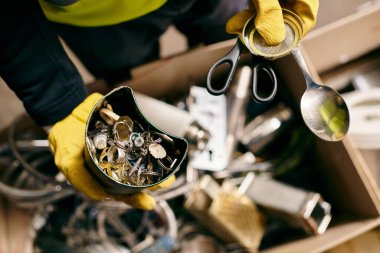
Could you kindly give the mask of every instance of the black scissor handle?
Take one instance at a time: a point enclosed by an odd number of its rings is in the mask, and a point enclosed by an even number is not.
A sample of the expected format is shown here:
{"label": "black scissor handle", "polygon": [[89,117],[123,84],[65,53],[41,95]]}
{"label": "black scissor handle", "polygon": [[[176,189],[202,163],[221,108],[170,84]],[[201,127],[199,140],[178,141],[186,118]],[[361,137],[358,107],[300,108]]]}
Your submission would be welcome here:
{"label": "black scissor handle", "polygon": [[[230,85],[238,63],[243,46],[243,45],[239,38],[238,40],[234,47],[222,58],[213,64],[209,71],[208,70],[207,81],[207,89],[210,94],[214,95],[218,95],[225,94],[227,91]],[[228,77],[225,83],[221,88],[215,87],[212,84],[212,77],[216,68],[226,63],[229,65],[229,70]]]}
{"label": "black scissor handle", "polygon": [[[256,63],[253,67],[253,71],[252,75],[253,77],[252,90],[251,89],[252,96],[255,101],[259,103],[268,102],[272,100],[275,96],[277,91],[277,78],[275,73],[272,67],[266,62],[258,62],[260,63]],[[264,96],[259,94],[258,89],[258,78],[260,74],[265,74],[270,78],[272,85],[270,94]]]}

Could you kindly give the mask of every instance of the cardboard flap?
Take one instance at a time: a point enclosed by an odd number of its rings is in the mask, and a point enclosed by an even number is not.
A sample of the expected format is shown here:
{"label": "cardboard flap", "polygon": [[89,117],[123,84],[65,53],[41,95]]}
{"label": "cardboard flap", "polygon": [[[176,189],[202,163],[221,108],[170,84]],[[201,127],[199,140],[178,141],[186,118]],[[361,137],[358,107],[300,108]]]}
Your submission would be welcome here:
{"label": "cardboard flap", "polygon": [[380,4],[377,4],[372,7],[341,19],[337,21],[324,26],[318,29],[311,31],[304,39],[303,44],[318,72],[321,73],[334,67],[347,62],[360,56],[374,49],[379,47],[380,39]]}

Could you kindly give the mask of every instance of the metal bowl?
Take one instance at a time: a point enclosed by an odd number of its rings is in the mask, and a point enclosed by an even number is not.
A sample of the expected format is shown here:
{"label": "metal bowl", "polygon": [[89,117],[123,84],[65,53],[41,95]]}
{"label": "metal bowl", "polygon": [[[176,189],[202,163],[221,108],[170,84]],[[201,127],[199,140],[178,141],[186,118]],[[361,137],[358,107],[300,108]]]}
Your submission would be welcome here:
{"label": "metal bowl", "polygon": [[[132,90],[131,88],[124,86],[115,89],[103,97],[93,108],[88,119],[85,132],[86,136],[85,155],[85,161],[90,171],[93,175],[106,190],[108,193],[123,194],[130,194],[138,192],[161,183],[176,173],[179,169],[186,156],[188,148],[188,144],[186,140],[169,134],[159,129],[148,120],[143,114],[137,104]],[[114,112],[118,115],[126,115],[135,121],[137,121],[147,129],[160,135],[165,135],[173,140],[173,145],[175,148],[176,161],[173,161],[170,172],[166,174],[162,179],[152,183],[141,185],[135,185],[122,183],[107,175],[99,165],[99,163],[90,140],[90,133],[94,130],[96,121],[100,119],[99,111],[104,103],[106,101],[111,105]],[[168,146],[171,150],[173,147]]]}

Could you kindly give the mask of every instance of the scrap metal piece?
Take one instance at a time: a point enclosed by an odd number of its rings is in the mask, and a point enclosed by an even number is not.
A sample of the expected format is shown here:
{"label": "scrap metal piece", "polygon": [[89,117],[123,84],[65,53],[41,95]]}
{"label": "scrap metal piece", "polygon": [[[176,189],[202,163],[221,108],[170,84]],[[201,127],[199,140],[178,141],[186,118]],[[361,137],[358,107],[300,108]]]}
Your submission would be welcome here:
{"label": "scrap metal piece", "polygon": [[249,198],[269,212],[281,217],[289,223],[302,228],[308,233],[317,235],[325,232],[331,220],[331,205],[324,200],[319,193],[307,191],[266,177],[258,176],[251,172],[247,174],[247,175],[239,188],[239,192],[246,194]]}
{"label": "scrap metal piece", "polygon": [[242,144],[246,146],[249,150],[255,154],[259,152],[272,143],[282,134],[286,132],[289,128],[294,117],[294,113],[291,108],[282,103],[277,105],[264,113],[256,117],[245,126],[240,136],[240,140]]}
{"label": "scrap metal piece", "polygon": [[236,188],[227,182],[221,186],[208,175],[204,175],[186,198],[185,204],[185,208],[216,235],[220,238],[229,243],[238,243],[250,252],[257,252],[261,240],[264,234],[264,218],[254,203],[243,194],[239,193]]}
{"label": "scrap metal piece", "polygon": [[108,176],[112,177],[112,175],[111,164],[107,162],[103,162],[99,163],[99,165]]}
{"label": "scrap metal piece", "polygon": [[152,156],[157,159],[161,159],[165,157],[166,157],[167,154],[166,151],[161,144],[157,143],[153,143],[149,145],[149,151]]}
{"label": "scrap metal piece", "polygon": [[101,130],[103,130],[107,128],[107,125],[102,121],[99,120],[95,122],[95,128]]}
{"label": "scrap metal piece", "polygon": [[197,133],[201,133],[207,135],[202,137],[206,137],[207,141],[207,146],[201,145],[201,149],[197,150],[191,150],[191,166],[197,169],[213,171],[221,171],[228,165],[228,157],[226,153],[227,121],[227,99],[225,95],[215,96],[209,94],[206,88],[196,86],[192,86],[190,90],[190,101],[189,110],[192,117],[196,119],[199,125],[207,127],[207,132],[200,132],[198,127],[192,129]]}
{"label": "scrap metal piece", "polygon": [[91,152],[93,156],[96,156],[96,149],[94,144],[92,140],[88,137],[87,136],[85,140],[86,142],[86,143],[89,148],[89,152]]}
{"label": "scrap metal piece", "polygon": [[116,164],[125,163],[127,160],[126,155],[124,150],[116,146],[112,146],[108,149],[107,154],[108,161],[112,164]]}
{"label": "scrap metal piece", "polygon": [[139,134],[141,133],[132,133],[130,137],[131,138],[131,142],[132,142],[134,146],[138,147],[142,147],[143,146],[145,142],[144,138]]}
{"label": "scrap metal piece", "polygon": [[102,150],[106,148],[107,146],[107,142],[108,136],[107,134],[102,132],[97,132],[93,138],[93,143],[95,147],[96,148]]}
{"label": "scrap metal piece", "polygon": [[[171,171],[177,161],[177,159],[172,159],[168,156],[167,156],[163,159],[157,159],[157,162],[160,166],[161,167],[165,170],[167,171]],[[170,165],[169,166],[165,165],[164,160],[164,159],[170,163]]]}
{"label": "scrap metal piece", "polygon": [[128,174],[128,176],[130,176],[139,169],[140,166],[142,162],[143,158],[140,157],[135,163],[132,168],[132,169]]}
{"label": "scrap metal piece", "polygon": [[108,109],[104,108],[102,108],[101,110],[100,108],[99,114],[100,116],[107,124],[112,125],[121,117],[112,111]]}
{"label": "scrap metal piece", "polygon": [[103,162],[105,161],[103,160],[107,157],[107,153],[109,148],[105,148],[107,149],[103,149],[99,157],[99,164]]}
{"label": "scrap metal piece", "polygon": [[127,116],[122,116],[114,123],[112,132],[114,135],[115,141],[121,144],[122,145],[126,145],[129,143],[133,129],[133,122],[131,118]]}

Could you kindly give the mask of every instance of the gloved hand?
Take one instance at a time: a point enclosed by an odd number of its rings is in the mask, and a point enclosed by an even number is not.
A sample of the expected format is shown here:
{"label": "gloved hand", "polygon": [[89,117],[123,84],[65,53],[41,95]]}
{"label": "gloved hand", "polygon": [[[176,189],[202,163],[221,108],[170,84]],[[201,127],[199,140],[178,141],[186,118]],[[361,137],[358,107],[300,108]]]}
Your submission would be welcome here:
{"label": "gloved hand", "polygon": [[282,42],[285,38],[286,33],[281,8],[287,9],[297,14],[302,20],[304,24],[304,35],[310,31],[315,26],[319,4],[318,0],[286,0],[282,1],[274,0],[252,0],[249,8],[238,13],[229,20],[226,25],[226,32],[233,34],[241,34],[245,23],[252,15],[256,14],[255,21],[255,26],[257,30],[264,39],[268,45],[276,45]]}
{"label": "gloved hand", "polygon": [[[103,96],[98,93],[94,93],[89,96],[73,110],[71,114],[59,122],[53,125],[48,136],[50,146],[54,154],[55,163],[59,169],[65,176],[72,186],[85,195],[94,200],[101,201],[111,198],[124,202],[132,207],[148,210],[153,209],[156,205],[154,198],[147,193],[141,192],[130,195],[122,195],[108,194],[105,190],[95,179],[86,168],[84,158],[85,132],[85,125],[91,111],[94,106]],[[164,187],[169,187],[174,181],[176,177],[173,176],[152,189],[156,189]]]}

